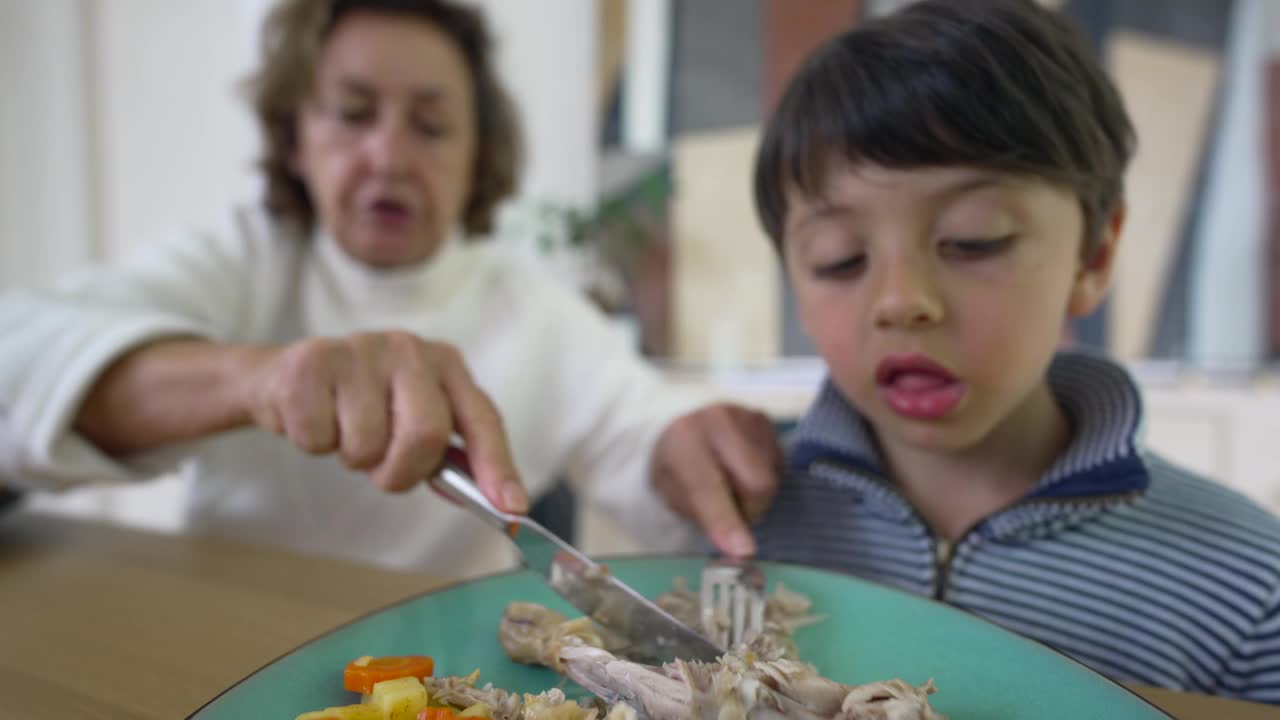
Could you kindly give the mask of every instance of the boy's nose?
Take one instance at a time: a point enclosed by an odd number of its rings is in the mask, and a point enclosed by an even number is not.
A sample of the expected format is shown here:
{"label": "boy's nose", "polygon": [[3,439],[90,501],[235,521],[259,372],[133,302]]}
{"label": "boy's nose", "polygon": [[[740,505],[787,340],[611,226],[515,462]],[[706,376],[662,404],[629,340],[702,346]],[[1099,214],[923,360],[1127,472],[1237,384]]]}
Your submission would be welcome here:
{"label": "boy's nose", "polygon": [[875,299],[874,316],[877,327],[884,329],[896,328],[911,329],[929,326],[941,322],[943,315],[943,304],[934,289],[926,271],[910,267],[888,267],[882,272]]}

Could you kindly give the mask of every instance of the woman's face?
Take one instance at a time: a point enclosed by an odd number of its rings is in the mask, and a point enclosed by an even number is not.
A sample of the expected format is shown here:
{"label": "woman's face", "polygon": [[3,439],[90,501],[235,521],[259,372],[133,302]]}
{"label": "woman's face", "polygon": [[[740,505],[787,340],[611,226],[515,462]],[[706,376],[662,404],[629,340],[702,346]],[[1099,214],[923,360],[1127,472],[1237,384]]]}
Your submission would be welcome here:
{"label": "woman's face", "polygon": [[339,20],[321,50],[313,92],[299,112],[299,141],[294,168],[307,187],[321,223],[351,257],[375,268],[391,268],[417,264],[431,257],[458,224],[471,191],[476,139],[473,87],[466,62],[453,40],[429,22],[400,16],[355,11]]}

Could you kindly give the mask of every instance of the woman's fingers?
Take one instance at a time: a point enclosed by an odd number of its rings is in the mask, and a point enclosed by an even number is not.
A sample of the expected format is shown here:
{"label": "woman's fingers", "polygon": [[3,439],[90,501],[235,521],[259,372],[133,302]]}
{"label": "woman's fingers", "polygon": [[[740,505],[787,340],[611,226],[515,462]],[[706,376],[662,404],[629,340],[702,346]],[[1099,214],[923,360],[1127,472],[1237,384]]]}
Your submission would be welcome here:
{"label": "woman's fingers", "polygon": [[318,340],[300,343],[285,349],[274,367],[267,392],[274,410],[272,414],[278,417],[284,434],[299,449],[312,454],[324,454],[336,449],[337,434],[335,400],[335,371],[332,345],[327,341]]}
{"label": "woman's fingers", "polygon": [[452,410],[454,423],[465,442],[468,455],[477,484],[486,497],[500,509],[512,513],[525,513],[529,507],[529,498],[515,468],[501,416],[490,398],[475,383],[458,353],[450,348],[439,353],[438,366],[442,387]]}
{"label": "woman's fingers", "polygon": [[389,444],[383,461],[369,475],[378,487],[391,492],[401,492],[415,487],[439,466],[452,431],[453,421],[451,409],[435,373],[414,362],[396,366],[389,379],[389,390],[391,399]]}
{"label": "woman's fingers", "polygon": [[358,361],[351,364],[337,384],[336,396],[339,455],[346,466],[356,470],[371,470],[382,463],[390,444],[390,414],[389,401],[391,394],[384,378],[381,358],[371,353],[357,351]]}
{"label": "woman's fingers", "polygon": [[530,501],[516,471],[502,420],[496,406],[474,381],[460,353],[450,345],[428,342],[404,332],[375,332],[340,338],[308,339],[275,351],[255,387],[252,415],[260,426],[284,435],[301,450],[315,454],[337,451],[347,467],[367,471],[378,488],[397,493],[415,487],[437,468],[454,432],[463,437],[478,487],[498,508],[510,512],[526,512]]}

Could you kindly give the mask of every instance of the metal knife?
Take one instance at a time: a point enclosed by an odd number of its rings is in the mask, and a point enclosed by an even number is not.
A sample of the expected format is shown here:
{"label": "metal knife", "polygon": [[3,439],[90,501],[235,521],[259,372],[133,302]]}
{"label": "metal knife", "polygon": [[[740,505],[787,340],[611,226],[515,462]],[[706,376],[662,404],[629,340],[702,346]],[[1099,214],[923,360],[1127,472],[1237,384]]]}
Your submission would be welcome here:
{"label": "metal knife", "polygon": [[597,563],[529,517],[499,511],[480,491],[474,483],[465,451],[454,443],[447,449],[442,466],[427,480],[433,489],[456,502],[504,533],[519,551],[524,566],[540,576],[558,594],[585,615],[628,640],[627,655],[636,659],[656,663],[679,659],[711,662],[725,653],[722,649],[612,575],[605,566]]}

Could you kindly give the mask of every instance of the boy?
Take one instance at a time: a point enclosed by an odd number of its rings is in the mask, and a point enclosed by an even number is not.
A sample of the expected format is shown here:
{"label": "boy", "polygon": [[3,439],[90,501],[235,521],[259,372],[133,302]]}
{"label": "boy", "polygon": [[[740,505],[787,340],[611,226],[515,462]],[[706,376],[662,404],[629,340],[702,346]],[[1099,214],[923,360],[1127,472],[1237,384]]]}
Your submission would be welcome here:
{"label": "boy", "polygon": [[803,324],[828,366],[830,379],[790,440],[788,471],[775,504],[756,531],[762,558],[826,566],[937,598],[1048,644],[1115,679],[1280,703],[1280,521],[1242,497],[1145,452],[1139,446],[1140,399],[1133,382],[1120,367],[1101,357],[1056,351],[1065,319],[1094,311],[1106,291],[1124,216],[1122,177],[1134,145],[1133,130],[1117,93],[1080,36],[1061,17],[1026,0],[927,0],[834,39],[811,58],[794,79],[767,128],[757,161],[754,193],[762,222],[782,256]]}

